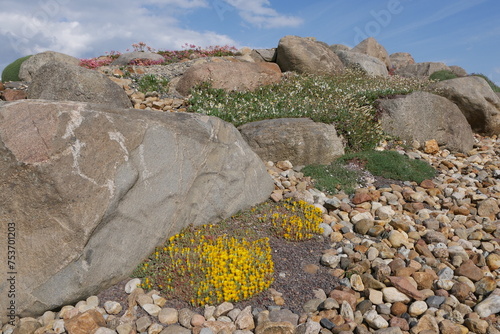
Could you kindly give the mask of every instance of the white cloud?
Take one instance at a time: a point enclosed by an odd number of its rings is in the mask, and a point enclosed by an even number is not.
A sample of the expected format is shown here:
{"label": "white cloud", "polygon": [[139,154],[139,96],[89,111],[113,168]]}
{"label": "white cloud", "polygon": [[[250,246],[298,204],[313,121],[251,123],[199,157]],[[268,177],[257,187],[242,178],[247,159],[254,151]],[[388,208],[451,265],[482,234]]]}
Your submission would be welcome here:
{"label": "white cloud", "polygon": [[296,27],[302,24],[303,20],[298,17],[280,14],[274,9],[270,7],[271,3],[267,0],[223,0],[228,4],[238,10],[241,18],[251,24],[260,28],[273,28],[292,27]]}
{"label": "white cloud", "polygon": [[179,49],[186,43],[202,46],[217,45],[238,45],[238,43],[226,35],[208,31],[196,31],[182,25],[182,16],[197,8],[209,8],[208,0],[109,0],[104,2],[100,0],[87,0],[83,2],[76,2],[68,0],[26,0],[20,1],[4,0],[0,14],[0,40],[3,46],[0,51],[0,69],[17,58],[29,54],[34,54],[48,50],[57,51],[80,58],[88,58],[97,56],[113,50],[123,52],[134,43],[143,42],[156,49]]}

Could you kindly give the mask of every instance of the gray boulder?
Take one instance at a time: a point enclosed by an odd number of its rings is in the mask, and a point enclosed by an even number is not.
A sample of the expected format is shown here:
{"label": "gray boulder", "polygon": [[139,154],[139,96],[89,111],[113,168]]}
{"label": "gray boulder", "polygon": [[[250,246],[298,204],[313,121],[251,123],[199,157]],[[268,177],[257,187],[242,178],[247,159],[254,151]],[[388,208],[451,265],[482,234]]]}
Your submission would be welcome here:
{"label": "gray boulder", "polygon": [[310,119],[298,118],[285,118],[281,119],[272,119],[248,123],[243,125],[238,128],[242,135],[253,150],[265,161],[272,161],[289,160],[294,165],[325,164],[329,164],[336,158],[344,154],[344,145],[341,137],[337,135],[337,132],[334,126],[323,123],[314,122]]}
{"label": "gray boulder", "polygon": [[443,63],[437,62],[425,62],[421,63],[417,63],[408,65],[404,67],[400,68],[395,71],[395,74],[405,77],[428,77],[435,72],[442,70],[446,70],[450,71],[449,67]]}
{"label": "gray boulder", "polygon": [[449,66],[450,70],[456,75],[459,77],[463,77],[467,76],[467,71],[461,67],[460,66],[452,65],[453,66]]}
{"label": "gray boulder", "polygon": [[343,72],[344,66],[336,54],[325,44],[310,38],[304,38],[296,36],[286,36],[281,38],[278,45],[276,62],[283,72],[290,71],[294,71],[299,73],[318,74],[338,74]]}
{"label": "gray boulder", "polygon": [[36,72],[44,65],[50,62],[55,62],[68,64],[77,66],[81,63],[79,59],[68,55],[57,52],[51,51],[47,51],[34,55],[22,63],[19,72],[19,77],[22,81],[31,82]]}
{"label": "gray boulder", "polygon": [[471,150],[474,142],[472,130],[465,117],[457,106],[446,98],[425,92],[414,92],[412,94],[391,99],[386,99],[378,100],[378,107],[382,110],[381,123],[383,130],[389,134],[400,138],[410,143],[414,140],[423,143],[428,140],[435,139],[439,145],[445,146],[452,151],[467,152]]}
{"label": "gray boulder", "polygon": [[254,61],[259,62],[257,61],[274,62],[276,61],[276,48],[271,48],[269,49],[253,49],[250,54],[250,55]]}
{"label": "gray boulder", "polygon": [[333,44],[329,46],[330,49],[335,52],[340,51],[351,51],[351,48],[348,46],[341,44]]}
{"label": "gray boulder", "polygon": [[386,65],[380,59],[373,57],[360,53],[349,51],[337,51],[336,53],[339,57],[343,64],[347,67],[360,69],[360,70],[368,75],[373,76],[388,76],[388,71]]}
{"label": "gray boulder", "polygon": [[458,106],[470,124],[474,132],[487,135],[500,134],[500,98],[493,91],[485,79],[477,76],[464,77],[447,80],[432,84],[432,88],[438,89],[439,94],[447,98]]}
{"label": "gray boulder", "polygon": [[210,82],[213,88],[223,89],[227,91],[252,91],[263,85],[277,83],[281,80],[282,74],[279,67],[275,63],[259,62],[254,63],[244,62],[219,62],[217,63],[206,63],[199,65],[194,65],[187,70],[176,84],[176,90],[181,94],[186,96],[192,88],[204,82]]}
{"label": "gray boulder", "polygon": [[116,65],[123,66],[127,65],[132,61],[136,59],[145,59],[153,61],[165,61],[165,58],[159,54],[150,52],[133,51],[135,52],[131,52],[122,54],[110,64],[112,65]]}
{"label": "gray boulder", "polygon": [[398,53],[394,53],[389,56],[391,63],[391,68],[395,70],[404,67],[408,65],[415,64],[415,60],[414,59],[410,53],[402,52],[396,52]]}
{"label": "gray boulder", "polygon": [[102,103],[124,108],[132,107],[132,103],[123,89],[100,72],[69,64],[57,62],[49,62],[41,67],[36,73],[28,89],[28,99],[39,99],[59,101],[74,101],[94,103]]}
{"label": "gray boulder", "polygon": [[[198,225],[217,221],[267,199],[275,187],[260,158],[251,150],[235,127],[217,118],[199,114],[148,112],[75,102],[59,102],[36,100],[0,104],[0,170],[3,180],[0,184],[0,235],[7,237],[7,221],[14,225],[17,260],[11,271],[16,271],[16,311],[21,317],[37,316],[48,310],[84,299],[128,277],[136,267],[157,246],[189,224]],[[9,286],[3,274],[0,284],[0,322],[6,322]],[[0,260],[7,266],[7,250],[0,253]]]}
{"label": "gray boulder", "polygon": [[386,50],[382,45],[377,42],[375,38],[369,37],[361,42],[353,48],[352,47],[351,51],[360,53],[368,55],[379,59],[385,64],[388,69],[391,68],[391,63],[388,52]]}

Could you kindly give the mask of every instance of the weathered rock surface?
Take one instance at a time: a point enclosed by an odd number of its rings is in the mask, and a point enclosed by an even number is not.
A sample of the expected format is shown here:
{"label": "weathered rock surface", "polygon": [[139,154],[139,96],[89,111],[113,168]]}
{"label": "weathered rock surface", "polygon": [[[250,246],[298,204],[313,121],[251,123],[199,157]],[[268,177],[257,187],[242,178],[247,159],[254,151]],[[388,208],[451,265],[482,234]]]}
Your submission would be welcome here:
{"label": "weathered rock surface", "polygon": [[461,67],[460,66],[452,65],[453,66],[449,66],[450,70],[456,75],[459,77],[463,77],[467,76],[467,71]]}
{"label": "weathered rock surface", "polygon": [[[45,311],[87,297],[127,277],[156,246],[188,224],[197,225],[219,220],[267,199],[273,189],[273,183],[260,159],[248,146],[234,126],[217,118],[196,114],[147,112],[74,102],[56,102],[35,100],[0,104],[0,172],[3,176],[0,185],[0,214],[2,221],[15,223],[17,255],[16,310],[20,316],[39,315]],[[0,321],[5,322],[8,299],[1,297]],[[7,296],[6,277],[1,274],[0,295]],[[0,252],[0,261],[7,264],[7,252]],[[6,234],[6,224],[1,223],[2,235]]]}
{"label": "weathered rock surface", "polygon": [[276,58],[276,48],[271,48],[269,49],[253,49],[250,54],[250,56],[253,60],[257,62],[260,61],[271,62],[275,62]]}
{"label": "weathered rock surface", "polygon": [[115,107],[126,108],[132,107],[130,100],[122,88],[107,77],[99,72],[74,65],[58,62],[49,62],[41,67],[36,73],[28,89],[28,99],[40,99],[58,101],[72,101],[107,104]]}
{"label": "weathered rock surface", "polygon": [[457,78],[434,83],[432,87],[437,88],[440,94],[455,103],[466,117],[472,128],[476,133],[491,135],[496,134],[500,134],[500,98],[496,95],[488,84],[485,79],[477,76],[469,76],[467,77]]}
{"label": "weathered rock surface", "polygon": [[335,127],[327,124],[314,122],[310,119],[292,118],[285,118],[281,119],[273,119],[248,123],[239,127],[240,132],[252,149],[265,161],[271,161],[288,160],[295,165],[324,164],[329,164],[336,158],[344,154],[344,149],[341,137],[338,136]]}
{"label": "weathered rock surface", "polygon": [[415,60],[414,59],[410,53],[402,52],[396,52],[398,53],[394,53],[389,56],[391,63],[392,68],[396,70],[397,69],[404,67],[408,65],[415,64]]}
{"label": "weathered rock surface", "polygon": [[241,62],[220,62],[216,63],[207,63],[193,66],[185,72],[176,85],[176,90],[183,95],[188,95],[191,88],[204,82],[211,82],[213,88],[217,88],[232,91],[254,90],[260,86],[279,82],[281,78],[282,74],[279,67],[275,63],[259,62],[255,63]]}
{"label": "weathered rock surface", "polygon": [[68,64],[78,66],[80,62],[79,59],[68,55],[57,52],[51,51],[47,51],[34,55],[22,63],[19,72],[19,78],[23,81],[31,82],[36,72],[44,65],[50,62],[55,62]]}
{"label": "weathered rock surface", "polygon": [[437,62],[423,62],[421,63],[417,63],[408,65],[404,67],[400,68],[395,71],[395,74],[405,77],[428,77],[435,72],[442,70],[451,70],[448,66],[443,63]]}
{"label": "weathered rock surface", "polygon": [[392,99],[379,100],[379,106],[383,111],[381,119],[381,123],[384,130],[409,142],[416,140],[422,143],[429,140],[434,139],[441,145],[445,145],[448,149],[463,152],[467,152],[472,149],[473,143],[473,134],[470,126],[465,117],[456,105],[445,98],[426,92],[415,92],[409,95]]}
{"label": "weathered rock surface", "polygon": [[336,54],[325,44],[312,39],[289,35],[281,38],[278,45],[276,62],[283,72],[290,71],[294,71],[299,73],[322,74],[337,74],[343,72],[344,66]]}
{"label": "weathered rock surface", "polygon": [[153,61],[164,61],[165,59],[164,57],[159,54],[151,52],[147,52],[135,51],[134,52],[130,52],[122,54],[115,60],[112,63],[112,65],[118,65],[122,66],[127,65],[132,61],[136,59],[145,59]]}
{"label": "weathered rock surface", "polygon": [[377,58],[364,54],[356,52],[350,51],[337,51],[336,53],[346,67],[357,68],[367,74],[371,76],[387,76],[388,72],[387,68],[384,62]]}
{"label": "weathered rock surface", "polygon": [[377,39],[370,37],[362,41],[350,51],[357,52],[371,56],[379,59],[385,64],[387,68],[391,68],[391,63],[389,55],[384,47],[375,40]]}

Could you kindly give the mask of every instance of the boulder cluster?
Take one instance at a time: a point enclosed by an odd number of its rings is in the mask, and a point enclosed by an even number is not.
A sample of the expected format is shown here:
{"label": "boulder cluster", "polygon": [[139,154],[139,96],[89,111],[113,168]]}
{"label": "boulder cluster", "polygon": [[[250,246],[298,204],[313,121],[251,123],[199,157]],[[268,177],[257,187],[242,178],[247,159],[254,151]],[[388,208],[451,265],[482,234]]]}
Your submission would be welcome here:
{"label": "boulder cluster", "polygon": [[[92,70],[81,67],[77,58],[48,51],[31,57],[20,66],[20,82],[0,83],[0,126],[0,171],[7,182],[0,183],[0,215],[17,226],[16,251],[23,259],[16,271],[16,327],[7,318],[7,283],[0,284],[0,334],[159,333],[246,334],[453,333],[500,333],[500,107],[500,98],[483,78],[467,75],[464,69],[439,63],[416,63],[409,53],[390,54],[371,37],[352,48],[341,45],[329,45],[311,38],[284,36],[275,49],[243,50],[236,56],[196,58],[169,65],[138,66],[129,63],[136,58],[160,61],[159,54],[140,53],[122,55],[115,63]],[[273,303],[265,310],[254,306],[240,307],[227,303],[199,310],[167,308],[165,298],[157,291],[144,292],[133,279],[122,289],[126,300],[98,299],[99,292],[124,280],[157,245],[190,223],[199,225],[223,219],[269,198],[277,202],[287,198],[301,199],[323,210],[322,237],[331,243],[304,271],[304,275],[327,267],[335,286],[330,290],[303,291],[312,296],[297,313],[287,308],[287,295],[272,289],[265,292]],[[284,72],[326,75],[339,75],[348,68],[355,68],[371,76],[428,77],[438,70],[447,70],[459,77],[430,85],[434,92],[417,92],[404,96],[394,96],[376,101],[383,130],[413,146],[399,149],[400,154],[429,162],[437,171],[436,178],[418,183],[379,179],[367,173],[354,194],[328,195],[315,188],[312,180],[301,173],[301,165],[327,164],[344,153],[345,142],[333,126],[302,119],[276,119],[245,124],[238,129],[216,117],[185,113],[190,89],[208,80],[215,89],[250,91],[264,85],[280,82]],[[166,91],[138,92],[138,81],[150,74],[170,82]],[[6,252],[0,252],[0,263],[7,263]]]}

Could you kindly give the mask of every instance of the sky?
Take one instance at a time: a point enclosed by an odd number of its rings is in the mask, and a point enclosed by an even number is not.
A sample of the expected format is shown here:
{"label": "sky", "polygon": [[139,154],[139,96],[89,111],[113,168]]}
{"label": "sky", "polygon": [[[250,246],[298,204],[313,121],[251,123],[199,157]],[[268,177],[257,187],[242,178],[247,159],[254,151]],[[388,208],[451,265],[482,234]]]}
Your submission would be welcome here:
{"label": "sky", "polygon": [[0,72],[8,64],[20,57],[49,50],[60,52],[79,58],[92,58],[113,51],[126,52],[135,43],[142,42],[158,50],[181,50],[186,43],[202,47],[218,45],[229,45],[237,47],[266,48],[277,47],[280,38],[289,35],[312,37],[329,44],[342,44],[353,47],[365,38],[374,37],[390,53],[409,52],[417,62],[432,61],[461,66],[469,73],[482,73],[500,85],[500,0],[492,0],[305,0],[84,0],[2,0],[0,16]]}

